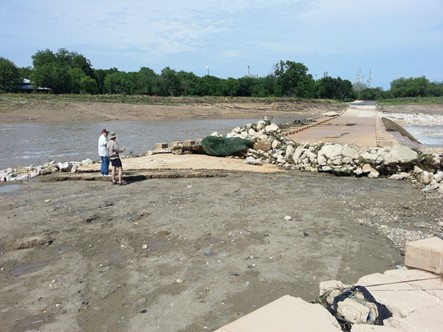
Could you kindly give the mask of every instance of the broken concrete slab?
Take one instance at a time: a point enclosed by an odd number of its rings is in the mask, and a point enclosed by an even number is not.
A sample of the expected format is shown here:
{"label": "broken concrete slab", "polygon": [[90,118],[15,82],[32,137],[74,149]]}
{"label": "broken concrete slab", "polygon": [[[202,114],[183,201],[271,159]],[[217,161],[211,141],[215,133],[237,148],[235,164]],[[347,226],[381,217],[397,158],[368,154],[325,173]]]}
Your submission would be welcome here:
{"label": "broken concrete slab", "polygon": [[168,143],[155,143],[154,148],[155,149],[167,149],[168,147]]}
{"label": "broken concrete slab", "polygon": [[441,296],[443,295],[443,282],[440,276],[425,271],[417,270],[400,270],[389,270],[382,274],[378,273],[362,277],[356,284],[365,286],[371,293],[377,301],[386,305],[394,316],[384,321],[385,326],[397,328],[403,331],[439,331],[443,330],[443,300]]}
{"label": "broken concrete slab", "polygon": [[309,332],[315,332],[319,331],[326,332],[341,332],[340,326],[333,316],[323,307],[319,304],[308,303],[300,298],[296,298],[288,295],[286,295],[278,299],[225,326],[215,331],[218,332],[279,332],[283,331],[288,332],[296,332],[300,331]]}
{"label": "broken concrete slab", "polygon": [[435,237],[425,239],[411,242],[407,242],[405,249],[405,264],[406,266],[423,270],[438,274],[443,273],[443,239]]}
{"label": "broken concrete slab", "polygon": [[[369,324],[366,318],[375,316],[372,304],[364,301],[357,294],[352,298],[348,298],[339,302],[337,313],[350,322],[354,322],[350,332],[367,332],[430,331],[443,331],[443,276],[422,270],[403,267],[395,270],[390,270],[365,276],[359,279],[355,284],[366,288],[378,303],[383,304],[392,313],[392,317],[383,320],[383,326]],[[281,331],[341,331],[337,321],[322,305],[308,303],[299,298],[295,298],[287,295],[217,330],[218,332]],[[335,280],[320,282],[320,297],[331,305],[335,296],[340,295],[351,287]],[[420,248],[439,248],[441,239],[431,239],[417,241]]]}
{"label": "broken concrete slab", "polygon": [[356,324],[352,326],[351,331],[352,332],[404,332],[404,330],[393,327],[384,326],[380,326],[363,324]]}

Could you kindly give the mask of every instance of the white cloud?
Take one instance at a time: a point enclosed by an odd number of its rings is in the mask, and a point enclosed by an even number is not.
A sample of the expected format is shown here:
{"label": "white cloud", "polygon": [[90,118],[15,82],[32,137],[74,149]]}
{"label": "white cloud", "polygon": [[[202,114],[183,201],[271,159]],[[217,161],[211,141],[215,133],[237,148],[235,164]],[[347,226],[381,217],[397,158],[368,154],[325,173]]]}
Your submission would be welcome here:
{"label": "white cloud", "polygon": [[243,52],[239,50],[227,50],[222,53],[221,54],[222,57],[229,58],[243,58],[244,56]]}
{"label": "white cloud", "polygon": [[[55,50],[62,47],[85,54],[96,68],[117,67],[126,70],[137,70],[142,66],[156,68],[182,66],[190,66],[201,72],[201,64],[217,60],[222,76],[236,77],[235,68],[239,68],[238,75],[242,75],[247,64],[254,62],[254,69],[265,73],[272,65],[280,60],[302,61],[319,72],[326,66],[332,73],[336,67],[338,76],[347,76],[339,72],[350,66],[353,75],[359,66],[380,66],[386,70],[393,61],[404,66],[405,76],[413,65],[411,58],[429,57],[429,54],[443,54],[443,26],[441,22],[443,4],[442,0],[373,0],[369,1],[353,0],[234,0],[170,0],[166,2],[131,0],[42,0],[36,1],[14,0],[0,0],[0,54],[14,60],[19,59],[19,65],[30,65],[30,58],[37,50],[49,48]],[[433,66],[432,75],[443,75],[440,63],[429,63],[424,71]],[[408,56],[407,52],[417,52],[416,57]],[[424,68],[420,63],[416,68]]]}

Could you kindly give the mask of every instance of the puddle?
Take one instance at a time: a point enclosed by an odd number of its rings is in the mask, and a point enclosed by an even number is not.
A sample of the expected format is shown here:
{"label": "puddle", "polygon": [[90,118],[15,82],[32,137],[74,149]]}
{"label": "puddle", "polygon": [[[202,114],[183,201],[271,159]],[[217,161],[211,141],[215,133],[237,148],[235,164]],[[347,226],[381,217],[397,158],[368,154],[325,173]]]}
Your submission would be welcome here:
{"label": "puddle", "polygon": [[7,193],[18,189],[22,186],[17,184],[12,184],[10,185],[6,185],[0,186],[0,193]]}
{"label": "puddle", "polygon": [[37,263],[23,264],[19,264],[15,266],[10,270],[9,275],[14,276],[19,276],[27,274],[32,273],[43,268],[43,267],[47,265],[47,262],[35,262]]}

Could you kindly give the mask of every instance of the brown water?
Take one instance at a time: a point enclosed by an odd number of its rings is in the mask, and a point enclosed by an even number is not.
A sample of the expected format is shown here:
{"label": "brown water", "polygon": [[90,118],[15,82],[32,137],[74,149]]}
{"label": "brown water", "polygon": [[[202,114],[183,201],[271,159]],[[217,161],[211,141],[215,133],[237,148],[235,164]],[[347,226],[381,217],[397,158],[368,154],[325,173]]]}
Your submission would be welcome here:
{"label": "brown water", "polygon": [[[169,143],[173,141],[194,140],[205,137],[216,131],[221,134],[225,134],[231,131],[235,126],[243,126],[248,123],[257,122],[258,119],[223,119],[221,120],[191,120],[169,121],[121,121],[97,123],[69,123],[57,125],[21,123],[17,124],[0,124],[0,138],[2,149],[0,163],[0,170],[10,167],[40,165],[52,160],[57,161],[79,161],[89,158],[98,161],[97,143],[101,130],[104,128],[117,133],[117,141],[126,148],[125,154],[141,154],[153,148],[154,144],[160,142]],[[286,123],[294,120],[294,118],[275,118],[274,123]]]}
{"label": "brown water", "polygon": [[[57,125],[24,123],[12,124],[0,124],[0,137],[1,147],[0,170],[10,167],[40,165],[52,160],[57,161],[79,161],[89,158],[98,161],[97,144],[98,138],[102,129],[106,128],[117,133],[117,140],[121,145],[126,147],[125,153],[134,155],[141,154],[153,148],[154,144],[160,142],[169,143],[173,141],[194,140],[205,137],[216,131],[221,134],[225,134],[231,131],[234,127],[243,126],[248,123],[257,122],[258,119],[218,119],[214,120],[149,121],[122,121],[95,123],[69,123]],[[442,126],[424,126],[406,127],[422,144],[433,146],[443,146]],[[278,124],[292,122],[295,118],[274,118],[273,122]]]}

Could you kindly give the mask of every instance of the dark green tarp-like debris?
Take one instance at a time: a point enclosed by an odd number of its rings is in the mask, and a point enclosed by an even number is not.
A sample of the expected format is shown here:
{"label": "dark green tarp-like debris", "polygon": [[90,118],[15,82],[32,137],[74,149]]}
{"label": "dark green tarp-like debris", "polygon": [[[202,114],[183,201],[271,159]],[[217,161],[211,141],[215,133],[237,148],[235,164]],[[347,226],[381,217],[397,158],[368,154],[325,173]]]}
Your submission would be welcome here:
{"label": "dark green tarp-like debris", "polygon": [[230,137],[232,138],[213,136],[207,136],[201,141],[201,145],[204,151],[207,155],[216,156],[220,156],[220,157],[232,155],[245,150],[253,146],[253,142],[249,140],[237,137]]}

